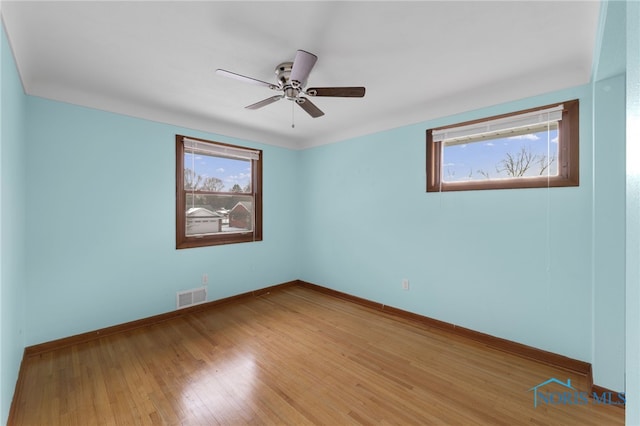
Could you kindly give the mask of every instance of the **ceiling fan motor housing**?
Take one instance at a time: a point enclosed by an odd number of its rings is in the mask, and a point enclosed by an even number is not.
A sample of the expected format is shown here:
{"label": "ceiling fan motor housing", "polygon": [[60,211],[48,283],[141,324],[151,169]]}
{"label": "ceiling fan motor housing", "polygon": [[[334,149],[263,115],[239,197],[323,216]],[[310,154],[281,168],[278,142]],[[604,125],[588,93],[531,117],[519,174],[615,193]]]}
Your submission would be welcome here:
{"label": "ceiling fan motor housing", "polygon": [[275,72],[278,81],[283,91],[285,98],[289,100],[297,100],[301,92],[302,87],[296,82],[290,81],[290,76],[293,64],[293,62],[284,62],[276,67]]}
{"label": "ceiling fan motor housing", "polygon": [[283,62],[276,67],[275,72],[278,81],[282,87],[289,85],[290,76],[293,64],[293,62]]}

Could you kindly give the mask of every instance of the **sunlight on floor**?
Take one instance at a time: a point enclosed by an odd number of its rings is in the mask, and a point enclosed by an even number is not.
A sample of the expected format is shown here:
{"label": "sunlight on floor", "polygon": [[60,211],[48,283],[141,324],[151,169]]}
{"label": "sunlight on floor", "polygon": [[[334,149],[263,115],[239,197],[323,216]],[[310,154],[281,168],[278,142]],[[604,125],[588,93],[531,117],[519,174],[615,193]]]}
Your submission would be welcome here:
{"label": "sunlight on floor", "polygon": [[[238,418],[238,413],[247,412],[245,408],[253,400],[253,396],[258,380],[256,376],[257,369],[253,354],[242,353],[233,358],[223,357],[220,363],[212,366],[202,372],[198,379],[191,382],[182,390],[181,400],[183,409],[188,415],[189,422],[196,425],[200,419],[204,425],[214,417],[224,423],[250,420]],[[209,389],[225,389],[219,393],[211,393]]]}

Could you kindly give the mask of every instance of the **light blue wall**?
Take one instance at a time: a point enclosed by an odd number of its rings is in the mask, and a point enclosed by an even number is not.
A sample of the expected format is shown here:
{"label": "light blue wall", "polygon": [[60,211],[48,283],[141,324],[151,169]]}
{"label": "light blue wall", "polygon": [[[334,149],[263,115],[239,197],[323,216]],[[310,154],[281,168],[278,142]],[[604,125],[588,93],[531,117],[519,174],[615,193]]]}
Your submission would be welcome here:
{"label": "light blue wall", "polygon": [[626,35],[627,40],[626,61],[626,104],[627,108],[626,121],[626,241],[626,374],[626,425],[640,425],[640,3],[631,0],[627,4],[627,16]]}
{"label": "light blue wall", "polygon": [[26,209],[26,139],[25,135],[26,111],[26,99],[7,40],[4,28],[0,23],[1,45],[0,52],[1,62],[0,95],[1,101],[0,132],[0,334],[0,423],[5,424],[7,419],[25,343],[24,334],[24,299],[26,279],[25,213]]}
{"label": "light blue wall", "polygon": [[594,172],[595,176],[594,183],[593,274],[594,289],[593,304],[593,333],[594,337],[593,370],[594,383],[618,391],[624,391],[624,345],[625,249],[625,76],[621,75],[594,83]]}
{"label": "light blue wall", "polygon": [[625,24],[626,4],[622,2],[603,3],[602,11],[604,23],[600,42],[599,61],[596,65],[593,87],[594,107],[594,174],[593,209],[594,213],[593,232],[593,377],[596,384],[618,391],[625,391],[624,351],[625,341],[624,331],[625,277],[625,68],[625,43],[626,33]]}
{"label": "light blue wall", "polygon": [[[213,300],[297,279],[299,214],[297,209],[298,179],[297,158],[298,152],[190,130],[33,97],[28,97],[28,161],[27,244],[30,267],[28,273],[28,325],[27,344],[31,345],[168,311],[175,309],[176,291],[199,287],[203,272],[209,275],[209,299]],[[179,250],[175,250],[175,133],[264,149],[264,240],[260,242]]]}
{"label": "light blue wall", "polygon": [[[302,152],[303,186],[306,192],[304,211],[307,222],[303,235],[305,254],[301,279],[368,299],[497,336],[586,361],[591,361],[591,317],[592,121],[590,85],[392,130]],[[580,152],[581,182],[579,187],[569,188],[425,193],[425,133],[428,128],[576,98],[580,98]],[[410,279],[410,291],[401,290],[402,278]]]}

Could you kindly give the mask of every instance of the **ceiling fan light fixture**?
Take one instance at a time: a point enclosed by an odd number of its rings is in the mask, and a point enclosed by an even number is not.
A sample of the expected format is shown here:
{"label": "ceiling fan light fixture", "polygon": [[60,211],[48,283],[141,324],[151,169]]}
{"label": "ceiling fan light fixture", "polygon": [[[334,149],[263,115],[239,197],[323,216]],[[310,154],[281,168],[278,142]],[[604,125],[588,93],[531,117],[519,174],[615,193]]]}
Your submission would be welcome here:
{"label": "ceiling fan light fixture", "polygon": [[278,81],[281,87],[283,87],[289,83],[290,76],[292,67],[294,62],[284,62],[280,64],[275,68],[275,73]]}

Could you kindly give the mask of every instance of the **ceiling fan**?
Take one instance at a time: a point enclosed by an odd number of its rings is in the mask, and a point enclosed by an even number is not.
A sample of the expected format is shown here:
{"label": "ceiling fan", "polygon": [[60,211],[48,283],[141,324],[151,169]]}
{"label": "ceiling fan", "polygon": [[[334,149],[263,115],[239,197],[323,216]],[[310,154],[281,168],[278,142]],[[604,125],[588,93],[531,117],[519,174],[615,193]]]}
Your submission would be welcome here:
{"label": "ceiling fan", "polygon": [[312,117],[316,118],[325,114],[305,96],[314,97],[364,97],[366,87],[328,87],[306,88],[307,79],[318,58],[313,54],[303,50],[298,50],[293,62],[283,62],[274,69],[278,80],[276,84],[270,83],[221,69],[216,70],[217,74],[252,84],[265,87],[282,93],[244,107],[253,110],[258,109],[282,99],[287,99],[296,103]]}

